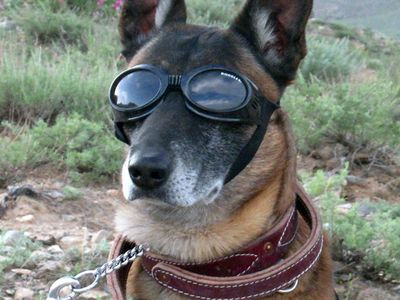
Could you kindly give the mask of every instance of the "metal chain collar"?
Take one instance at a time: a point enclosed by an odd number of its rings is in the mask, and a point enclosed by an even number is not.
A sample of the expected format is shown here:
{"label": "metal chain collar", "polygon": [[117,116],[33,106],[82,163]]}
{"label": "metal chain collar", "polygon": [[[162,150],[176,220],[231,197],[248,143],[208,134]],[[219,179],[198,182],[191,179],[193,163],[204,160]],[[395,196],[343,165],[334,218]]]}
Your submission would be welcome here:
{"label": "metal chain collar", "polygon": [[[147,251],[143,245],[136,245],[136,246],[112,260],[93,270],[89,270],[82,272],[75,276],[68,276],[58,279],[51,287],[48,294],[47,300],[74,300],[81,294],[89,291],[95,288],[99,283],[102,278],[117,270],[140,257],[144,255],[145,251]],[[82,287],[81,280],[86,277],[86,278],[91,277],[92,279],[91,284]],[[62,295],[69,288],[68,294]]]}

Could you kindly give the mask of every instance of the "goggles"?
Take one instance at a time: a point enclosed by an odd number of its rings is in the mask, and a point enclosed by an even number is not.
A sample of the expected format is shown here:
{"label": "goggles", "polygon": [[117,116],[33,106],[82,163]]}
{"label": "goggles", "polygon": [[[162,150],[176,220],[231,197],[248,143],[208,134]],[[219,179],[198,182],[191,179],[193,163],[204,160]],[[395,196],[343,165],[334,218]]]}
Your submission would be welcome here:
{"label": "goggles", "polygon": [[263,97],[256,86],[248,78],[233,71],[220,66],[206,66],[195,69],[184,75],[172,75],[157,67],[145,64],[136,66],[123,72],[117,76],[110,87],[109,98],[113,113],[116,137],[126,144],[130,143],[122,128],[122,124],[143,119],[157,109],[170,91],[179,91],[183,93],[187,109],[200,116],[214,121],[229,122],[257,125],[257,129],[248,143],[242,150],[237,160],[231,169],[228,181],[238,174],[250,161],[254,156],[265,134],[269,120],[272,114],[279,106]]}

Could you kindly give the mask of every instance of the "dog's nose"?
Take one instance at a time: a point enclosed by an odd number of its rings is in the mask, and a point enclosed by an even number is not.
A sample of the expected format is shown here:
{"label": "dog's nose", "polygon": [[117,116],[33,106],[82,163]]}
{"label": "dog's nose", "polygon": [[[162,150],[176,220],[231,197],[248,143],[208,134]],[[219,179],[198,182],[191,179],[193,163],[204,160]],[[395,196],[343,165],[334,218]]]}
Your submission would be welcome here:
{"label": "dog's nose", "polygon": [[167,154],[162,152],[154,152],[141,155],[134,155],[129,167],[130,176],[133,182],[138,186],[145,189],[151,189],[159,187],[166,182],[170,174],[171,170],[170,165],[171,165],[170,160]]}

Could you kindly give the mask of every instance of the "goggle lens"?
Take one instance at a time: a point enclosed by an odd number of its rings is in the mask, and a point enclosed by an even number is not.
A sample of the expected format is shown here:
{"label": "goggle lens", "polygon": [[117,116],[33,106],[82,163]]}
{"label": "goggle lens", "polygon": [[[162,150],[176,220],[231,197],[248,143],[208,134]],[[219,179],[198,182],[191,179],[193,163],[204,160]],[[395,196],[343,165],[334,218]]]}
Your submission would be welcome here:
{"label": "goggle lens", "polygon": [[139,109],[145,106],[155,99],[159,92],[162,86],[160,78],[155,74],[149,71],[145,70],[140,70],[131,73],[122,78],[117,84],[117,85],[113,90],[112,98],[114,103],[118,106],[124,108],[137,108]]}
{"label": "goggle lens", "polygon": [[196,75],[189,81],[189,94],[190,100],[203,109],[216,112],[227,112],[238,108],[245,102],[247,95],[246,87],[242,80],[236,76],[227,72],[216,70],[202,72]]}

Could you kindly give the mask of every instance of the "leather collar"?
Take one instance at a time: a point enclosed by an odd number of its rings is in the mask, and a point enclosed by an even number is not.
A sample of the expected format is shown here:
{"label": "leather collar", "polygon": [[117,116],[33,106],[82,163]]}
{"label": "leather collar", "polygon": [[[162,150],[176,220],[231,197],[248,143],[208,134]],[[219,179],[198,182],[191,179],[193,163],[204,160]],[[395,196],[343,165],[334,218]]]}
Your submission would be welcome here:
{"label": "leather collar", "polygon": [[[298,279],[311,268],[318,261],[323,246],[322,227],[320,219],[309,197],[301,187],[297,185],[297,195],[296,206],[289,210],[276,224],[271,230],[242,250],[229,256],[201,264],[181,263],[177,261],[171,260],[150,252],[146,253],[142,258],[142,266],[149,275],[161,285],[177,293],[196,299],[227,299],[231,300],[238,299],[251,299],[269,295],[279,292],[287,292],[297,285]],[[121,300],[126,299],[125,288],[130,266],[129,265],[108,276],[107,280],[114,300]],[[299,212],[310,227],[310,235],[304,245],[290,257],[283,259],[291,243],[295,239],[298,222],[297,218]],[[121,236],[114,241],[114,245],[110,253],[111,260],[131,248],[135,245]]]}

